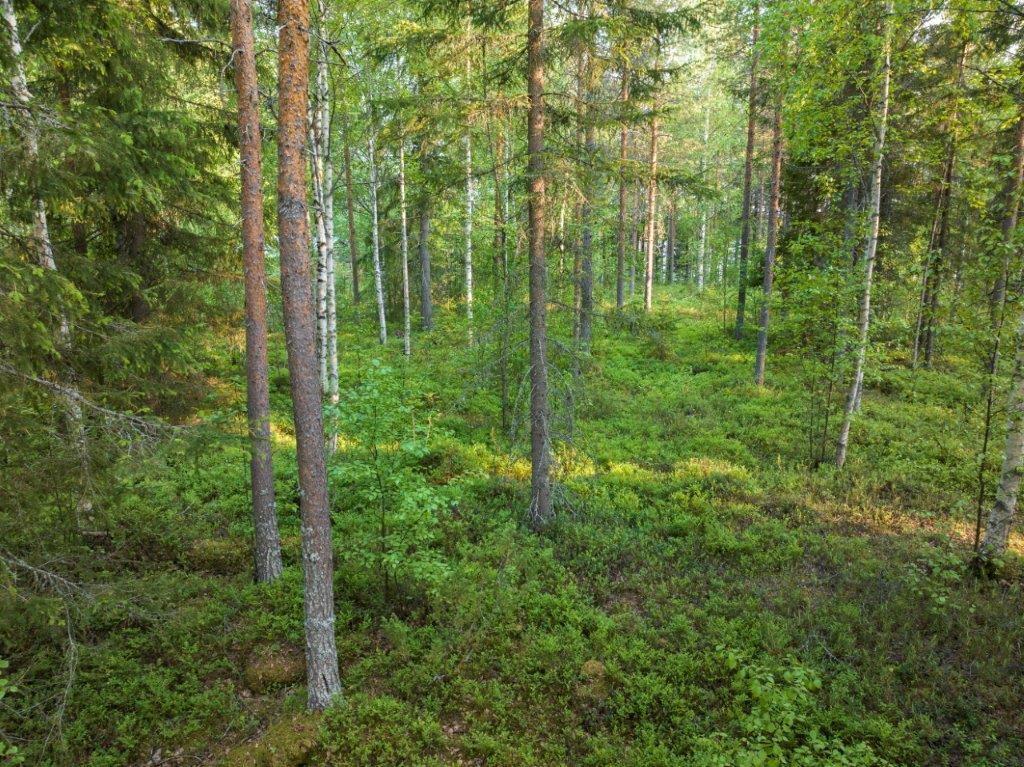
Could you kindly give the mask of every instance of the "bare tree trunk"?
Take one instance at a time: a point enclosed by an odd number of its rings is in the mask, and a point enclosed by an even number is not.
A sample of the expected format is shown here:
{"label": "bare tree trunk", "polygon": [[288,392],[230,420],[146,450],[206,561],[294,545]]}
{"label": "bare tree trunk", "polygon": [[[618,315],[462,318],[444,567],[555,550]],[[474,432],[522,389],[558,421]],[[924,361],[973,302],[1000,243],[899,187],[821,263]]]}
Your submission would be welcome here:
{"label": "bare tree trunk", "polygon": [[[309,155],[313,193],[313,216],[315,224],[315,245],[317,254],[316,271],[317,359],[322,391],[325,395],[328,388],[327,336],[328,265],[327,238],[324,204],[323,161],[321,152],[323,127],[321,122],[322,114],[318,104],[313,104],[310,111],[311,115],[309,135]],[[318,88],[317,99],[321,96]]]}
{"label": "bare tree trunk", "polygon": [[653,303],[653,289],[655,262],[655,251],[657,208],[657,173],[658,151],[658,117],[652,116],[651,124],[650,163],[647,196],[647,227],[644,295],[644,307],[646,312],[651,312]]}
{"label": "bare tree trunk", "polygon": [[777,102],[773,122],[771,183],[770,199],[767,220],[767,233],[759,324],[759,329],[754,378],[757,386],[763,386],[764,380],[771,300],[774,276],[780,209],[782,160],[783,150],[782,117],[782,104]]}
{"label": "bare tree trunk", "polygon": [[[0,0],[0,12],[7,27],[13,71],[11,78],[11,89],[18,104],[25,113],[25,128],[23,133],[26,146],[26,155],[31,163],[39,159],[39,130],[31,111],[32,97],[28,88],[20,35],[12,0]],[[41,195],[33,190],[33,245],[38,265],[44,269],[56,272],[56,267],[49,230],[46,204]],[[66,319],[61,320],[61,342],[66,342],[69,332]]]}
{"label": "bare tree trunk", "polygon": [[353,302],[358,305],[360,301],[360,294],[358,264],[358,248],[355,225],[353,187],[351,169],[351,144],[348,129],[347,114],[343,118],[344,153],[344,166],[346,190],[347,219],[350,254],[350,264],[352,279]]}
{"label": "bare tree trunk", "polygon": [[419,232],[418,247],[420,266],[420,302],[421,326],[423,330],[429,330],[433,327],[432,314],[431,281],[431,265],[429,249],[430,219],[430,204],[426,194],[422,194],[419,206]]}
{"label": "bare tree trunk", "polygon": [[[471,121],[467,115],[466,131],[464,136],[465,156],[465,214],[464,227],[465,249],[465,289],[468,344],[472,346],[474,341],[473,330],[473,252],[472,245],[474,201],[474,186],[472,154]],[[466,66],[467,86],[471,76],[471,64],[467,57]]]}
{"label": "bare tree trunk", "polygon": [[544,90],[544,0],[528,0],[528,92],[529,102],[528,125],[529,240],[529,283],[531,390],[531,454],[532,480],[530,514],[531,524],[536,528],[545,525],[551,518],[551,486],[550,473],[551,455],[547,374],[547,361],[545,231]]}
{"label": "bare tree trunk", "polygon": [[406,199],[404,138],[402,138],[399,148],[399,174],[398,178],[400,205],[402,264],[403,313],[404,323],[404,352],[407,358],[411,353],[411,320],[408,257],[409,244]]}
{"label": "bare tree trunk", "polygon": [[759,57],[758,41],[760,8],[759,3],[755,1],[753,10],[755,15],[752,32],[751,51],[750,88],[748,106],[747,141],[745,155],[743,197],[740,217],[741,227],[738,263],[739,261],[737,312],[734,335],[737,340],[742,338],[745,318],[750,240],[750,209],[751,205],[753,161],[755,146],[756,110],[757,98],[757,69]]}
{"label": "bare tree trunk", "polygon": [[854,378],[848,394],[837,444],[836,465],[841,468],[845,463],[851,424],[859,402],[863,380],[870,323],[871,290],[880,226],[881,188],[885,141],[888,119],[891,70],[891,30],[893,7],[893,0],[887,0],[885,11],[882,78],[879,101],[872,171],[869,234],[864,253],[864,283],[858,323],[859,333]]}
{"label": "bare tree trunk", "polygon": [[[705,266],[708,225],[707,202],[702,200],[696,270],[696,285],[698,294],[704,293],[706,266]],[[707,156],[710,134],[710,103],[705,107],[705,115],[703,137],[703,144],[700,167],[702,181],[706,172],[707,164]]]}
{"label": "bare tree trunk", "polygon": [[304,163],[304,149],[308,72],[309,10],[307,0],[280,0],[278,15],[279,38],[278,221],[285,328],[295,423],[302,535],[308,707],[322,711],[341,690],[334,631],[333,568],[330,512],[327,493],[322,412],[316,365],[316,345],[312,289],[309,279],[309,242]]}
{"label": "bare tree trunk", "polygon": [[387,340],[387,334],[384,295],[383,274],[380,249],[378,200],[378,185],[376,155],[376,127],[372,126],[370,132],[368,150],[369,158],[372,229],[372,249],[374,278],[379,328],[379,341],[383,346]]}
{"label": "bare tree trunk", "polygon": [[675,261],[676,241],[676,218],[677,214],[675,193],[670,196],[669,209],[669,215],[666,227],[667,231],[666,254],[666,282],[669,284],[674,284],[676,267]]}
{"label": "bare tree trunk", "polygon": [[[323,170],[321,192],[326,248],[326,281],[327,285],[326,306],[327,325],[326,330],[327,386],[328,403],[335,406],[339,400],[339,377],[338,370],[336,272],[334,216],[334,170],[332,150],[331,119],[331,98],[328,76],[329,55],[327,23],[327,6],[325,0],[318,0],[318,11],[321,28],[318,45],[317,87],[320,111],[321,141],[318,154]],[[332,430],[328,437],[328,445],[332,454],[336,448],[337,434]]]}
{"label": "bare tree trunk", "polygon": [[283,570],[276,513],[270,435],[270,409],[269,398],[263,210],[261,164],[261,135],[259,121],[258,94],[250,0],[231,0],[231,17],[233,58],[238,99],[243,257],[245,278],[247,403],[247,412],[251,450],[250,468],[253,506],[255,571],[257,582],[268,582],[279,576]]}
{"label": "bare tree trunk", "polygon": [[[617,258],[616,285],[616,308],[623,309],[625,296],[625,259],[627,240],[626,228],[627,214],[627,192],[626,165],[628,157],[628,127],[624,120],[620,131],[619,176],[619,191],[618,245]],[[624,64],[621,75],[621,89],[620,100],[624,109],[629,97],[629,68]]]}
{"label": "bare tree trunk", "polygon": [[1008,427],[1000,478],[995,501],[989,512],[984,535],[979,548],[979,558],[985,562],[1000,558],[1007,550],[1010,528],[1015,514],[1022,477],[1022,466],[1024,462],[1024,317],[1021,317],[1016,332],[1017,354],[1010,387],[1008,410]]}
{"label": "bare tree trunk", "polygon": [[991,335],[991,347],[986,364],[983,394],[986,403],[982,441],[977,477],[978,488],[974,542],[975,550],[980,548],[987,465],[988,446],[991,438],[995,388],[994,377],[999,365],[1002,333],[1006,310],[1006,287],[1013,250],[1009,247],[1018,223],[1021,190],[1024,186],[1024,111],[1018,115],[1014,146],[1014,165],[1000,196],[1003,208],[1000,226],[1001,240],[1005,250],[1000,271],[990,299],[989,316]]}
{"label": "bare tree trunk", "polygon": [[583,349],[589,351],[592,342],[594,301],[593,296],[593,237],[592,224],[594,200],[596,196],[595,161],[597,150],[595,130],[592,119],[588,110],[584,144],[586,159],[586,170],[585,197],[581,209],[581,223],[582,227],[581,252],[582,257],[580,291],[580,341]]}

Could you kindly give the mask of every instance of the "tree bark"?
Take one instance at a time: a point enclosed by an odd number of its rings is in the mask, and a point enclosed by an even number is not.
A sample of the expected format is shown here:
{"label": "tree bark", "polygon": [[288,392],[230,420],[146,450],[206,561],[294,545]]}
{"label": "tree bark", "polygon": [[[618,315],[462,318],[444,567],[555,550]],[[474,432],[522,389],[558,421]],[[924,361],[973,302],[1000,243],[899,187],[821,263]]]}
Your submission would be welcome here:
{"label": "tree bark", "polygon": [[860,398],[869,333],[872,280],[880,228],[881,189],[885,141],[888,119],[891,72],[891,47],[893,0],[888,0],[885,8],[882,79],[879,99],[870,196],[870,227],[863,258],[864,266],[864,279],[858,323],[858,342],[854,378],[848,393],[842,422],[837,442],[836,465],[840,468],[845,464],[850,429]]}
{"label": "tree bark", "polygon": [[404,353],[408,358],[411,353],[411,320],[408,257],[409,245],[406,196],[404,138],[402,138],[399,148],[399,174],[398,178],[400,205],[402,264],[403,313],[404,325]]}
{"label": "tree bark", "polygon": [[755,0],[754,7],[754,20],[752,32],[751,51],[750,88],[748,104],[747,140],[745,149],[744,182],[741,214],[741,228],[738,260],[739,264],[737,306],[737,312],[734,335],[737,340],[742,338],[745,318],[750,240],[750,213],[752,190],[753,159],[755,148],[756,107],[757,101],[757,71],[759,56],[758,44],[760,7]]}
{"label": "tree bark", "polygon": [[767,228],[758,339],[754,373],[755,383],[759,386],[763,386],[764,380],[770,313],[770,305],[773,285],[780,210],[782,158],[783,151],[782,116],[782,104],[777,102],[773,120],[771,180],[770,200],[767,221]]}
{"label": "tree bark", "polygon": [[530,522],[536,528],[543,526],[551,519],[551,488],[550,471],[551,457],[547,371],[545,220],[544,98],[544,0],[528,0],[528,131],[529,237],[529,279],[531,414],[531,489]]}
{"label": "tree bark", "polygon": [[[625,300],[625,261],[627,242],[626,224],[627,220],[627,190],[626,167],[628,156],[628,126],[624,118],[620,133],[619,172],[619,186],[618,193],[619,205],[617,266],[616,275],[616,307],[622,310]],[[629,71],[628,66],[624,64],[621,75],[621,88],[620,101],[624,110],[629,98]]]}
{"label": "tree bark", "polygon": [[1021,317],[1016,332],[1017,355],[1011,381],[1008,408],[1008,427],[1000,478],[995,501],[989,512],[984,534],[979,551],[979,558],[985,562],[1000,558],[1007,549],[1010,529],[1015,514],[1022,477],[1022,465],[1024,461],[1024,317]]}
{"label": "tree bark", "polygon": [[278,202],[278,222],[285,331],[295,424],[302,535],[308,707],[313,710],[323,710],[341,690],[334,630],[334,613],[331,526],[326,479],[323,421],[316,365],[316,347],[312,289],[309,278],[309,242],[304,153],[308,68],[309,9],[307,0],[280,0],[278,14],[279,41]]}
{"label": "tree bark", "polygon": [[250,0],[231,0],[231,22],[235,83],[238,96],[242,230],[245,295],[247,410],[251,455],[250,466],[254,527],[255,574],[257,582],[268,582],[279,576],[283,571],[276,511],[270,435],[270,412],[268,370],[264,233],[261,163],[261,138],[255,52]]}
{"label": "tree bark", "polygon": [[[322,113],[317,102],[310,108],[309,156],[313,193],[313,217],[315,225],[315,244],[317,256],[316,271],[317,359],[322,391],[326,395],[328,386],[327,335],[328,267],[327,260],[327,237],[324,204],[323,164],[321,152],[322,132]],[[319,88],[316,97],[320,98]]]}
{"label": "tree bark", "polygon": [[[702,200],[701,207],[700,225],[696,269],[696,286],[698,294],[704,293],[706,267],[705,267],[708,221],[707,206],[706,202]],[[710,134],[710,104],[705,108],[705,112],[702,153],[700,163],[701,178],[703,180],[707,167],[707,156]]]}
{"label": "tree bark", "polygon": [[386,344],[387,338],[386,318],[384,296],[383,273],[380,248],[378,198],[378,185],[376,155],[376,128],[371,126],[368,148],[370,178],[372,250],[374,279],[379,329],[379,344]]}
{"label": "tree bark", "polygon": [[655,262],[655,251],[657,208],[657,174],[658,152],[658,120],[656,116],[652,116],[651,123],[651,132],[649,174],[647,194],[647,223],[644,295],[644,308],[646,312],[651,313],[653,304],[653,289]]}
{"label": "tree bark", "polygon": [[418,247],[420,266],[420,304],[421,324],[422,330],[429,330],[433,327],[432,312],[431,281],[431,264],[429,248],[430,221],[431,217],[429,200],[426,194],[422,194],[419,205],[419,232]]}
{"label": "tree bark", "polygon": [[353,189],[351,169],[351,146],[348,128],[347,116],[343,116],[344,153],[344,170],[345,176],[348,234],[350,253],[350,262],[353,298],[354,304],[358,305],[360,301],[360,292],[358,266],[358,246],[356,238]]}
{"label": "tree bark", "polygon": [[[465,156],[465,215],[464,224],[465,256],[464,260],[466,311],[468,344],[472,346],[474,341],[473,330],[473,244],[474,180],[473,176],[471,122],[467,114],[464,140]],[[467,57],[466,66],[467,88],[471,75],[471,64]]]}

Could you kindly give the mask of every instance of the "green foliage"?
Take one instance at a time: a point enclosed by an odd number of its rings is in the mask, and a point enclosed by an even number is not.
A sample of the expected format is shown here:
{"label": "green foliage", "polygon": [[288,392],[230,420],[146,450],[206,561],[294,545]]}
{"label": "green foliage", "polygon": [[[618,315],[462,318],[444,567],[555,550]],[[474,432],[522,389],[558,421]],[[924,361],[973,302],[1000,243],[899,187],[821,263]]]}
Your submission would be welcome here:
{"label": "green foliage", "polygon": [[371,697],[357,693],[339,702],[326,712],[321,723],[319,746],[322,750],[323,764],[333,767],[356,767],[364,765],[374,765],[378,767],[402,767],[413,763],[429,767],[443,764],[441,754],[444,740],[441,726],[437,721],[424,716],[416,707],[387,696]]}
{"label": "green foliage", "polygon": [[384,601],[389,603],[403,588],[428,592],[434,595],[448,572],[436,549],[439,532],[439,515],[450,502],[444,491],[430,484],[419,467],[427,452],[432,433],[428,418],[416,410],[417,396],[395,370],[373,359],[363,380],[347,391],[337,407],[328,407],[327,416],[334,428],[338,428],[344,443],[330,469],[330,478],[338,508],[335,518],[339,539],[345,543],[340,552],[341,561],[354,565],[365,573],[376,572]]}

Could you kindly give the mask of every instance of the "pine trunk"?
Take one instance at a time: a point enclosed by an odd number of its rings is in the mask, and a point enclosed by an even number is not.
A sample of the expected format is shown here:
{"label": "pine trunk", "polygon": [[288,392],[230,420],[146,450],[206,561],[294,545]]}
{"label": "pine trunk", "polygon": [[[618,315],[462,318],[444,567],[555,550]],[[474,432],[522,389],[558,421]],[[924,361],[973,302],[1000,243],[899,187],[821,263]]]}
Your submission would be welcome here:
{"label": "pine trunk", "polygon": [[254,524],[255,573],[257,582],[268,582],[279,576],[283,570],[276,512],[270,434],[270,407],[269,398],[263,205],[261,163],[261,134],[259,120],[258,94],[250,0],[231,0],[231,21],[235,82],[238,100],[243,258],[244,267],[247,391],[247,414],[251,451],[250,467]]}
{"label": "pine trunk", "polygon": [[308,706],[313,710],[324,710],[341,690],[334,631],[333,568],[330,512],[327,493],[323,422],[316,363],[316,344],[312,289],[309,279],[309,242],[304,153],[307,92],[309,75],[308,46],[309,8],[306,0],[280,0],[278,16],[279,37],[278,204],[279,242],[286,342],[295,425],[302,536]]}

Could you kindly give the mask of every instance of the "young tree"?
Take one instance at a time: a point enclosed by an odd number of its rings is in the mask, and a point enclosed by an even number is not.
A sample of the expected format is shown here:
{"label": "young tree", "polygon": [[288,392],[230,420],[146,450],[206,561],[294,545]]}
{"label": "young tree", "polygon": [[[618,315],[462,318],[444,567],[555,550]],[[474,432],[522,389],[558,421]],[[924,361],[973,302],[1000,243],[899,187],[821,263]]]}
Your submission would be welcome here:
{"label": "young tree", "polygon": [[647,191],[646,229],[645,243],[646,247],[645,256],[644,308],[647,313],[652,312],[653,300],[653,290],[655,263],[657,209],[658,137],[658,119],[656,111],[651,115],[650,128],[651,137],[650,142],[649,171]]}
{"label": "young tree", "polygon": [[529,107],[527,130],[528,156],[529,234],[529,283],[531,414],[531,449],[532,485],[530,520],[535,529],[551,519],[551,501],[549,415],[547,368],[545,221],[544,99],[544,0],[528,0],[527,77]]}
{"label": "young tree", "polygon": [[847,398],[837,444],[835,463],[840,468],[845,464],[850,428],[860,399],[870,324],[872,283],[880,228],[882,174],[888,121],[891,68],[893,0],[887,0],[883,22],[884,27],[881,80],[877,109],[871,178],[869,231],[863,256],[864,268],[864,278],[858,322],[858,339],[854,375]]}
{"label": "young tree", "polygon": [[755,141],[756,116],[758,92],[757,85],[759,52],[758,43],[760,24],[760,4],[755,0],[753,11],[754,16],[751,37],[750,86],[748,100],[747,129],[747,140],[745,152],[742,207],[740,213],[741,226],[739,248],[739,263],[737,313],[734,332],[734,337],[738,340],[742,338],[745,319],[747,280],[751,231],[750,217],[752,193],[752,179]]}
{"label": "young tree", "polygon": [[400,201],[402,269],[403,314],[404,326],[404,355],[409,358],[411,352],[411,322],[408,255],[409,246],[407,208],[406,201],[405,158],[404,137],[400,137],[399,154],[399,167],[398,184]]}
{"label": "young tree", "polygon": [[309,239],[304,156],[307,112],[309,20],[308,0],[280,0],[278,9],[279,51],[278,88],[279,117],[278,132],[278,227],[286,342],[295,425],[302,535],[308,707],[322,711],[341,690],[334,631],[333,566],[330,512],[327,492],[322,408],[316,361],[316,344],[313,294],[310,282]]}
{"label": "young tree", "polygon": [[757,385],[762,386],[764,382],[771,298],[773,286],[780,208],[782,160],[783,152],[782,103],[776,103],[773,120],[772,140],[771,188],[767,224],[767,239],[764,258],[762,292],[759,322],[759,329],[754,378]]}
{"label": "young tree", "polygon": [[387,341],[387,333],[384,294],[384,278],[380,244],[379,208],[378,199],[378,174],[376,154],[376,125],[371,125],[369,134],[368,147],[368,159],[370,180],[371,224],[373,266],[379,333],[379,341],[383,346]]}
{"label": "young tree", "polygon": [[[627,188],[626,167],[628,156],[629,128],[625,118],[623,118],[620,134],[618,202],[619,201],[617,266],[616,275],[616,308],[623,309],[625,299],[625,264],[627,241],[626,227],[627,217]],[[621,84],[620,101],[624,110],[629,98],[629,70],[627,65],[623,65],[621,72]]]}
{"label": "young tree", "polygon": [[271,453],[264,248],[264,234],[259,107],[251,6],[250,0],[231,0],[231,17],[233,56],[238,104],[243,255],[245,281],[247,402],[247,414],[251,448],[250,468],[255,536],[254,544],[256,581],[267,582],[279,576],[283,569],[275,505],[275,495]]}

